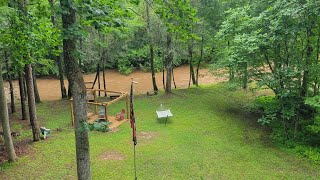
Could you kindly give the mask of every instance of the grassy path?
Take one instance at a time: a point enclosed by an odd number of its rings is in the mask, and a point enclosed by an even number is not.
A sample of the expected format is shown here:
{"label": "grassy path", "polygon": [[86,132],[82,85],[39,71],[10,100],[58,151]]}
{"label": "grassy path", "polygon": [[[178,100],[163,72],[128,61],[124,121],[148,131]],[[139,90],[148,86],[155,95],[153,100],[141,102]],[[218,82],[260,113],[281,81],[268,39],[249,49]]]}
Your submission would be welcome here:
{"label": "grassy path", "polygon": [[[248,99],[253,94],[241,92],[230,92],[220,85],[176,91],[169,97],[162,95],[151,97],[144,97],[136,98],[135,105],[138,135],[137,158],[138,175],[139,179],[316,179],[320,177],[320,166],[311,163],[304,159],[276,148],[269,142],[266,134],[253,123],[256,119],[242,110]],[[49,139],[35,144],[30,155],[20,158],[18,162],[11,165],[7,164],[0,166],[0,179],[76,179],[74,136],[73,129],[68,128],[69,122],[68,101],[43,102],[38,108],[41,123],[52,129],[63,128],[62,132],[53,131]],[[93,179],[133,179],[133,167],[131,133],[129,122],[120,127],[117,132],[113,133],[90,132],[91,169]],[[162,124],[155,119],[155,111],[161,103],[170,107],[174,116],[167,125]],[[115,112],[122,108],[119,103],[111,110]]]}

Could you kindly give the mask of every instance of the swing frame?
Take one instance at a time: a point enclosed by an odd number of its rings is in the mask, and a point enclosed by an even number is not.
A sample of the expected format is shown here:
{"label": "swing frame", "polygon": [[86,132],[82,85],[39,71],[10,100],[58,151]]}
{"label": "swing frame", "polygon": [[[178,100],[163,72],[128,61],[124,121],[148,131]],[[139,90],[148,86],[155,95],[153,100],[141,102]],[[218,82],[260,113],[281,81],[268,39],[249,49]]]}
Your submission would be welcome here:
{"label": "swing frame", "polygon": [[[87,100],[87,104],[95,106],[94,114],[93,118],[88,117],[88,123],[93,123],[97,118],[105,120],[106,122],[110,122],[110,117],[108,114],[108,107],[113,104],[123,99],[126,99],[126,119],[124,120],[128,120],[129,118],[129,94],[125,92],[110,91],[101,89],[87,89],[87,95],[89,94],[93,94],[94,100],[93,98],[93,102],[91,102]],[[111,94],[117,94],[118,97],[110,101],[106,102],[98,102],[97,94],[100,92],[102,92],[107,93],[112,96]],[[71,119],[71,125],[74,126],[74,115],[73,98],[70,99]],[[98,108],[99,106],[104,108],[104,118],[102,118],[98,117]],[[92,116],[92,114],[89,115],[89,112],[88,115],[88,116]]]}

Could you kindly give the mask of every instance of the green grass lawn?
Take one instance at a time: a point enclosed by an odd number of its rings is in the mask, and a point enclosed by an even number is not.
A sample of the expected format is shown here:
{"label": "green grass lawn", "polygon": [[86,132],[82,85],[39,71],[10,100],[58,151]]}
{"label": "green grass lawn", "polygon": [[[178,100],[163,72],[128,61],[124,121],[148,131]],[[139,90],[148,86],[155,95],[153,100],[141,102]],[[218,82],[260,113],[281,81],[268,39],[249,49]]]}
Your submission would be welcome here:
{"label": "green grass lawn", "polygon": [[[216,85],[175,91],[169,98],[162,94],[150,97],[140,96],[135,98],[135,111],[137,123],[138,138],[137,153],[137,169],[138,179],[318,179],[320,175],[320,166],[312,163],[306,159],[282,150],[272,145],[266,132],[256,124],[257,117],[252,116],[245,111],[244,107],[255,94],[242,91],[229,91],[222,85]],[[74,133],[70,125],[69,103],[66,99],[62,101],[44,102],[37,107],[40,123],[53,130],[49,138],[31,145],[31,153],[19,159],[17,163],[0,165],[0,179],[76,179],[76,171]],[[90,139],[91,171],[93,179],[133,179],[134,174],[133,167],[133,147],[131,139],[131,129],[128,122],[121,126],[117,132],[105,133],[92,131],[89,133]],[[161,103],[169,107],[174,115],[166,125],[161,122],[157,121],[155,111]],[[120,102],[110,110],[114,113],[120,110],[125,102]],[[21,135],[23,137],[31,137],[31,130]],[[57,132],[55,128],[62,128],[63,132]],[[13,126],[19,129],[19,124]]]}

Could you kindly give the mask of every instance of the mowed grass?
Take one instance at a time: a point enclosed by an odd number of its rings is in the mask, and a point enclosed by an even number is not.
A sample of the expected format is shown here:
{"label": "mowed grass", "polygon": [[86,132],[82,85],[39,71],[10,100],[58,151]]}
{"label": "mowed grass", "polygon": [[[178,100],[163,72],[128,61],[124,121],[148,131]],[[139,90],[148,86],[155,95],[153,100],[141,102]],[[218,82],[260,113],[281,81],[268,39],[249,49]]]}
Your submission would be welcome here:
{"label": "mowed grass", "polygon": [[[247,113],[244,108],[254,95],[250,92],[240,91],[228,91],[222,84],[174,91],[174,95],[166,96],[162,94],[150,97],[140,96],[135,98],[135,111],[138,135],[137,156],[137,173],[138,179],[318,179],[320,175],[320,166],[312,163],[305,159],[281,150],[271,144],[266,132],[255,123],[257,118]],[[38,114],[41,124],[53,130],[49,138],[31,145],[31,154],[19,158],[17,163],[1,165],[0,179],[76,179],[76,169],[74,131],[70,126],[69,101],[64,101],[44,102],[38,106]],[[120,127],[117,132],[102,133],[93,131],[89,132],[90,140],[91,170],[93,179],[134,179],[133,158],[133,147],[130,126],[128,122]],[[166,125],[156,119],[155,111],[161,103],[169,107],[174,115]],[[122,101],[110,108],[113,114],[125,107]],[[116,157],[104,159],[104,155],[108,153]],[[62,132],[57,132],[55,128],[63,128]]]}

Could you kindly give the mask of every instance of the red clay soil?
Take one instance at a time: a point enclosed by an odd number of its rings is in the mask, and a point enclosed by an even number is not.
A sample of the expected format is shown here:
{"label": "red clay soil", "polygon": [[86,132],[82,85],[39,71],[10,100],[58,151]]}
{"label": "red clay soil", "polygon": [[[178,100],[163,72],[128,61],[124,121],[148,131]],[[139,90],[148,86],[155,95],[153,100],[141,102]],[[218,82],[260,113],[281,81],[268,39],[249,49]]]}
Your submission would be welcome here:
{"label": "red clay soil", "polygon": [[[105,73],[107,90],[116,91],[129,92],[131,77],[140,84],[136,85],[134,90],[136,94],[143,94],[148,91],[152,91],[152,87],[151,72],[144,72],[140,70],[137,70],[127,76],[119,73],[115,70],[106,70],[106,75]],[[38,87],[41,99],[46,101],[51,100],[57,100],[61,98],[59,80],[55,79],[37,79]],[[184,88],[188,87],[189,81],[189,66],[185,65],[174,69],[174,75],[177,87],[178,88]],[[199,78],[199,84],[211,84],[224,81],[227,79],[223,77],[216,77],[210,73],[208,69],[200,69]],[[162,82],[162,71],[156,74],[157,85],[159,89],[163,89]],[[94,81],[95,74],[84,75],[84,80],[87,82]],[[19,97],[19,93],[18,82],[14,80],[14,85],[15,97]],[[100,73],[101,81],[102,85],[102,73]],[[67,82],[65,79],[65,84],[67,88]],[[8,93],[8,88],[6,89],[7,93]],[[96,83],[96,89],[98,86]],[[103,89],[103,87],[100,88]]]}
{"label": "red clay soil", "polygon": [[112,160],[121,161],[125,159],[125,156],[122,154],[116,151],[105,151],[107,152],[103,152],[100,156],[100,159],[103,160]]}

